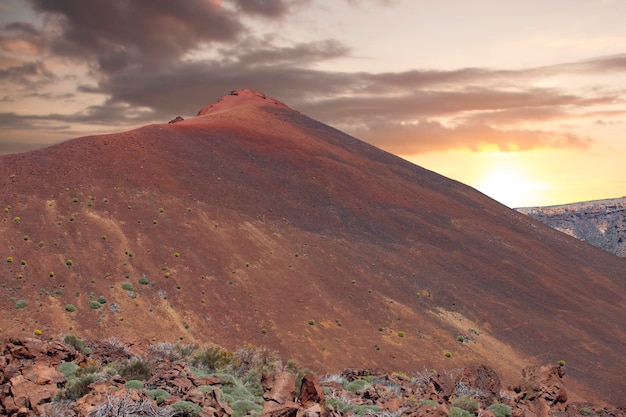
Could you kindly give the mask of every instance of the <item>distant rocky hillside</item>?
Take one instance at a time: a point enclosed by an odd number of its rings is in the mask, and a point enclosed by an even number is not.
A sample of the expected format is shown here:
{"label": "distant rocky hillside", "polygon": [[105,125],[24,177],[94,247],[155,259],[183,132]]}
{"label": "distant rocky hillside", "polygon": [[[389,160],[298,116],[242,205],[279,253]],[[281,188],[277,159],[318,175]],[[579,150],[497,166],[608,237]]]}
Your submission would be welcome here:
{"label": "distant rocky hillside", "polygon": [[626,257],[626,197],[621,198],[590,201],[554,206],[521,208],[517,210],[558,230],[568,234],[617,256]]}

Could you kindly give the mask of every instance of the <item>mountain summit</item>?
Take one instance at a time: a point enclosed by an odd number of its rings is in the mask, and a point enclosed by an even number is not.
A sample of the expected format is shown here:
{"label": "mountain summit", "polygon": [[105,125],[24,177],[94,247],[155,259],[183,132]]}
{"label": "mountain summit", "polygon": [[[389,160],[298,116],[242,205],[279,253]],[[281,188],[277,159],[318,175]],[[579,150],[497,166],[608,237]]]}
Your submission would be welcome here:
{"label": "mountain summit", "polygon": [[514,384],[523,366],[567,361],[569,392],[618,404],[626,390],[624,344],[626,337],[626,262],[503,206],[471,188],[403,160],[312,119],[275,100],[250,90],[237,90],[201,110],[197,117],[171,124],[157,124],[122,133],[85,137],[28,153],[0,156],[0,184],[2,188],[0,322],[3,335],[26,336],[37,330],[43,338],[71,332],[85,338],[115,337],[133,342],[176,341],[214,343],[233,348],[246,343],[270,347],[312,369],[329,373],[353,366],[400,370],[442,369],[485,363]]}

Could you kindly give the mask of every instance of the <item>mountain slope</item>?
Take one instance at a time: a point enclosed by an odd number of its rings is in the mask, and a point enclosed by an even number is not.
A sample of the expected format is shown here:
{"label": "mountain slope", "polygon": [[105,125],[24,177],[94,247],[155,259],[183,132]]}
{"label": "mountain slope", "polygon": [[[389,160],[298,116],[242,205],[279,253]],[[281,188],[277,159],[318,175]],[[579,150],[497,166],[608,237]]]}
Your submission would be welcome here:
{"label": "mountain slope", "polygon": [[626,257],[626,198],[615,198],[617,199],[598,200],[552,206],[519,208],[517,210],[558,230],[568,234],[620,257]]}
{"label": "mountain slope", "polygon": [[[566,359],[572,392],[619,403],[625,390],[625,262],[505,207],[470,188],[384,152],[303,115],[257,92],[235,91],[200,111],[199,116],[173,124],[153,125],[123,133],[81,138],[34,152],[0,157],[3,212],[0,224],[1,260],[2,278],[0,324],[4,334],[30,334],[38,328],[44,335],[70,331],[88,338],[115,336],[136,341],[182,340],[219,343],[232,348],[247,342],[274,348],[319,371],[335,371],[351,365],[408,370],[486,363],[513,382],[523,366]],[[71,303],[77,311],[65,311]]]}

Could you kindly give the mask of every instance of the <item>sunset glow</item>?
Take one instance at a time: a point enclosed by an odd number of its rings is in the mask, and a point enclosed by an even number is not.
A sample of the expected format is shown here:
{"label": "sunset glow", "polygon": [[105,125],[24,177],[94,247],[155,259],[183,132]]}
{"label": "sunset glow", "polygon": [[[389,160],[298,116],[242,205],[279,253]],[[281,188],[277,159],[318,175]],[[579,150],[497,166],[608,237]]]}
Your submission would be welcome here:
{"label": "sunset glow", "polygon": [[185,3],[185,7],[171,8],[150,0],[58,3],[39,0],[0,0],[0,154],[26,151],[84,135],[120,131],[151,123],[164,123],[176,116],[191,117],[200,109],[233,89],[252,88],[283,102],[302,113],[427,168],[470,185],[509,206],[549,205],[626,195],[626,177],[621,173],[626,147],[623,137],[626,115],[623,104],[626,97],[626,24],[626,3],[612,0],[589,2],[584,0],[507,2],[497,0],[430,2],[407,0],[340,0],[335,2],[283,0],[228,0]]}

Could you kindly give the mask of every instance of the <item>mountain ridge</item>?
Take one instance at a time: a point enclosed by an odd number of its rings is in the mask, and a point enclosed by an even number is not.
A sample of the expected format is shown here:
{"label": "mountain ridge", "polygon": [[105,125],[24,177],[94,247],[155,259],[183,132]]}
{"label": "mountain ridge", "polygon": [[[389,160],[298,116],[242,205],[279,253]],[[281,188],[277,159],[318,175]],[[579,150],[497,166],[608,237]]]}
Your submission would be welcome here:
{"label": "mountain ridge", "polygon": [[[398,158],[253,92],[227,95],[225,108],[172,124],[151,125],[124,133],[81,138],[38,151],[0,157],[0,181],[5,190],[0,228],[4,262],[0,320],[3,334],[30,335],[36,327],[47,335],[71,331],[88,338],[114,336],[130,340],[178,339],[219,343],[231,348],[244,342],[267,346],[318,370],[340,369],[353,365],[400,369],[488,363],[505,378],[517,379],[518,370],[530,364],[567,360],[573,395],[592,395],[617,404],[624,389],[623,342],[626,331],[619,324],[624,315],[626,265],[621,260],[553,230],[490,199],[475,190]],[[16,308],[23,299],[27,307]]]}
{"label": "mountain ridge", "polygon": [[579,239],[619,257],[626,257],[626,197],[620,198],[604,199],[549,206],[518,208],[518,211],[571,236]]}

